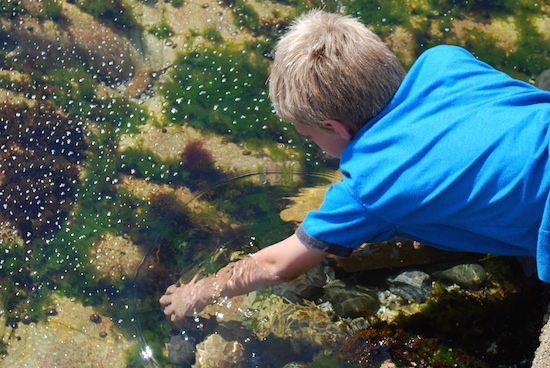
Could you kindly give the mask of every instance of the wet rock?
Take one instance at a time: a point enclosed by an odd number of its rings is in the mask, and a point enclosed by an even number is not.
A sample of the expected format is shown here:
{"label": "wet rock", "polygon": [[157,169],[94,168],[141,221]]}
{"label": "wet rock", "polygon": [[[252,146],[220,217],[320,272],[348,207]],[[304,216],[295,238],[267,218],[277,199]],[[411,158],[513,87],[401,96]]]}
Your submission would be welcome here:
{"label": "wet rock", "polygon": [[390,291],[394,294],[410,301],[420,303],[425,301],[429,297],[432,290],[432,277],[426,273],[420,271],[416,271],[405,271],[393,278],[389,278],[386,280],[389,286]]}
{"label": "wet rock", "polygon": [[182,366],[188,366],[194,362],[195,356],[195,348],[192,342],[190,342],[183,334],[180,334],[170,337],[170,343],[166,344],[166,347],[168,351],[168,357],[171,363],[176,364]]}
{"label": "wet rock", "polygon": [[302,362],[292,362],[287,364],[282,368],[307,368],[311,366],[312,365]]}
{"label": "wet rock", "polygon": [[6,325],[5,317],[0,316],[0,332],[3,337],[2,342],[7,349],[7,354],[2,356],[0,360],[0,366],[5,367],[99,367],[108,366],[114,368],[120,368],[127,367],[126,353],[134,344],[126,338],[117,324],[109,319],[104,318],[101,323],[91,323],[89,318],[94,312],[93,308],[62,296],[52,295],[52,303],[58,313],[54,315],[47,315],[47,320],[28,324],[20,324],[15,328]]}
{"label": "wet rock", "polygon": [[192,368],[236,368],[245,367],[247,355],[244,346],[238,342],[226,340],[218,334],[213,334],[209,336],[202,342],[197,345],[196,362]]}
{"label": "wet rock", "polygon": [[103,23],[91,15],[83,12],[75,5],[63,1],[63,11],[59,21],[39,20],[30,16],[19,15],[11,21],[3,19],[0,20],[0,26],[4,32],[9,33],[9,37],[16,45],[14,52],[30,59],[38,60],[53,67],[67,67],[82,61],[86,62],[93,66],[99,74],[118,79],[124,79],[130,76],[134,68],[134,64],[141,64],[141,55],[134,50],[132,44],[126,36],[114,27]]}
{"label": "wet rock", "polygon": [[476,289],[484,285],[487,280],[487,276],[484,267],[478,264],[460,264],[445,270],[433,272],[432,276],[437,279],[440,279],[444,281],[457,284],[472,289]]}
{"label": "wet rock", "polygon": [[143,251],[136,245],[129,240],[122,236],[117,236],[106,233],[101,235],[100,240],[90,249],[90,262],[97,269],[100,279],[112,280],[117,280],[134,275],[137,269],[143,261]]}
{"label": "wet rock", "polygon": [[225,339],[229,341],[236,341],[244,345],[256,339],[252,332],[243,325],[243,323],[236,321],[229,321],[227,322],[220,322],[216,330],[216,332]]}
{"label": "wet rock", "polygon": [[544,71],[537,77],[535,82],[535,86],[543,90],[550,91],[550,69]]}
{"label": "wet rock", "polygon": [[280,212],[280,216],[283,221],[291,222],[290,221],[302,222],[308,213],[313,210],[317,210],[323,202],[326,192],[332,185],[332,183],[341,180],[342,175],[339,171],[333,173],[330,184],[316,187],[307,188],[303,188],[297,196],[288,198],[292,202],[289,206]]}
{"label": "wet rock", "polygon": [[359,285],[351,286],[340,280],[335,280],[325,286],[325,299],[331,303],[336,313],[342,317],[364,317],[374,315],[379,307],[380,303],[377,292],[368,288]]}
{"label": "wet rock", "polygon": [[154,75],[153,71],[149,67],[144,67],[137,72],[130,81],[126,83],[126,87],[124,93],[127,97],[132,98],[137,98],[141,96],[145,92],[153,86],[154,79],[153,75]]}
{"label": "wet rock", "polygon": [[289,282],[286,282],[274,287],[274,292],[279,295],[285,297],[295,303],[300,303],[304,300],[315,300],[323,294],[323,287],[326,282],[326,276],[321,265],[319,265],[306,273]]}

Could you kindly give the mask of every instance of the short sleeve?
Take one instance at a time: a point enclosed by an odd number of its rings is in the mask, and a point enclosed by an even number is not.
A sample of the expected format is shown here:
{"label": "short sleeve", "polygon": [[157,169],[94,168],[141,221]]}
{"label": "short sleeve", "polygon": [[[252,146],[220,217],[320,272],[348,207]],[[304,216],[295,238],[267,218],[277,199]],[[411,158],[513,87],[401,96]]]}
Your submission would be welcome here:
{"label": "short sleeve", "polygon": [[310,212],[305,219],[297,233],[301,241],[313,248],[340,256],[347,256],[355,248],[366,242],[376,242],[390,240],[395,234],[395,230],[392,225],[370,212],[353,197],[349,194],[345,181],[333,185],[326,193],[324,202],[319,210]]}

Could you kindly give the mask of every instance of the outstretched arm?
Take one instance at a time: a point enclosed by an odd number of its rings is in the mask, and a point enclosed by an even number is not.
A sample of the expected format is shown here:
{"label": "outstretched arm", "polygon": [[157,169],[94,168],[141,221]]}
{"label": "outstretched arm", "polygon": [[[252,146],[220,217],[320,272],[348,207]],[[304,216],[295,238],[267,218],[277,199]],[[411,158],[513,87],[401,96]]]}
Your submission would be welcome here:
{"label": "outstretched arm", "polygon": [[160,299],[160,303],[164,309],[164,313],[174,322],[198,313],[207,305],[213,303],[220,298],[230,297],[273,286],[283,282],[292,280],[319,264],[328,254],[308,247],[299,240],[295,234],[280,242],[265,248],[256,253],[237,262],[232,263],[224,267],[214,275],[197,281],[193,279],[190,283],[183,285],[171,285]]}

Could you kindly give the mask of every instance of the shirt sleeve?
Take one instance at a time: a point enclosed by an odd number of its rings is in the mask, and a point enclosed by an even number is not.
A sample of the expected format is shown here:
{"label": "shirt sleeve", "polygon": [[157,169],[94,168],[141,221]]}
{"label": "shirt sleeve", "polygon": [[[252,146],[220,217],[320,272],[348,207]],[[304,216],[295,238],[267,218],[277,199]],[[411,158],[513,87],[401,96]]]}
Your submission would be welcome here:
{"label": "shirt sleeve", "polygon": [[323,204],[319,210],[310,212],[296,232],[299,239],[306,245],[318,250],[343,257],[348,257],[355,248],[366,242],[375,242],[386,241],[395,236],[395,230],[392,225],[370,212],[349,193],[345,182],[335,183],[327,192]]}

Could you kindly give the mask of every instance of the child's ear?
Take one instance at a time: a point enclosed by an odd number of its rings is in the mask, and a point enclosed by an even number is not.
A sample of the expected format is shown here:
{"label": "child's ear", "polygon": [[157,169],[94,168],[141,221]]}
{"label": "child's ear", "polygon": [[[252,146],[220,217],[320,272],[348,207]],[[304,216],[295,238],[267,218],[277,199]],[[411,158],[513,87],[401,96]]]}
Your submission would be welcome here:
{"label": "child's ear", "polygon": [[332,131],[337,134],[343,139],[349,142],[358,129],[356,125],[346,120],[339,120],[329,119],[322,121],[322,126],[327,129]]}

